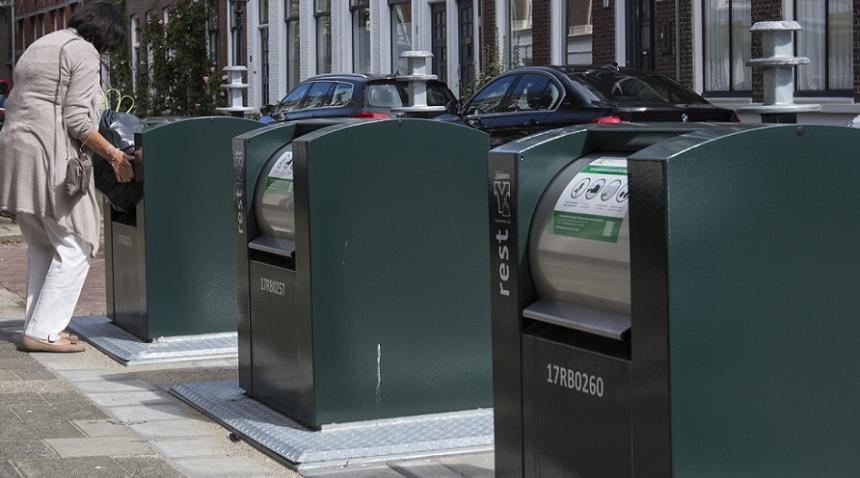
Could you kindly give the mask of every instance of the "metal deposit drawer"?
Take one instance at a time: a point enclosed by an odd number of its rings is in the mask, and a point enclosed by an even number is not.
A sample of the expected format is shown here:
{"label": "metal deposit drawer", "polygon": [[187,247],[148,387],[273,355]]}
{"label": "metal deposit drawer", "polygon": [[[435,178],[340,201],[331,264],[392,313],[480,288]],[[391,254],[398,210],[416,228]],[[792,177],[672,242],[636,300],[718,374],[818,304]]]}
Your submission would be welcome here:
{"label": "metal deposit drawer", "polygon": [[587,478],[596,476],[626,478],[631,476],[631,420],[630,411],[631,367],[629,361],[584,350],[549,338],[555,328],[539,325],[537,335],[523,334],[523,357],[525,477]]}

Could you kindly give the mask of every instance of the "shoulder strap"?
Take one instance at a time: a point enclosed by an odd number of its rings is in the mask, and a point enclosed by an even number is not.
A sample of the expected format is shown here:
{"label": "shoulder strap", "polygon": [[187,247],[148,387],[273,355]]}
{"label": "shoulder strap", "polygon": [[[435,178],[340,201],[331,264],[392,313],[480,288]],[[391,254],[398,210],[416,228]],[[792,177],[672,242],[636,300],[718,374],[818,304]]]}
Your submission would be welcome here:
{"label": "shoulder strap", "polygon": [[[61,45],[58,55],[58,74],[54,105],[55,120],[56,122],[57,108],[60,104],[60,91],[62,83],[62,62],[64,49],[69,44],[75,41],[81,41],[76,37],[68,40]],[[61,112],[62,133],[66,139],[67,145],[70,150],[75,150],[69,138],[69,133],[66,126],[64,112]],[[57,149],[56,134],[55,135],[54,154],[56,157]],[[67,87],[63,100],[63,106],[65,101],[68,90]]]}

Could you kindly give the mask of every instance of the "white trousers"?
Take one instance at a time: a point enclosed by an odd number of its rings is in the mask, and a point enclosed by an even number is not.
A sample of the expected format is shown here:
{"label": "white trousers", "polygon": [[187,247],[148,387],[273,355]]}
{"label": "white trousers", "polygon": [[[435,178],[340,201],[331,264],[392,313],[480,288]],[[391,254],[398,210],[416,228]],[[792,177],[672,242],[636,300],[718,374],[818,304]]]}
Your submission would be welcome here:
{"label": "white trousers", "polygon": [[18,214],[17,219],[22,235],[28,246],[28,265],[26,311],[24,334],[37,339],[55,341],[68,325],[73,314],[91,264],[91,246],[60,227],[53,219],[27,214]]}

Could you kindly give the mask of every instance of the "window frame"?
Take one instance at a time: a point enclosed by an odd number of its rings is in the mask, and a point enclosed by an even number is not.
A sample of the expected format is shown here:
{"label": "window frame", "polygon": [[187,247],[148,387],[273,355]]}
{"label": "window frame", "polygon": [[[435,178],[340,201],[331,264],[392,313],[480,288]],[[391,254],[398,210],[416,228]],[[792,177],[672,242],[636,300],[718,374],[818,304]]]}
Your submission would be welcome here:
{"label": "window frame", "polygon": [[565,65],[575,65],[583,63],[571,63],[569,59],[572,53],[569,42],[570,37],[585,36],[591,36],[591,61],[587,64],[592,64],[594,48],[593,44],[594,28],[594,1],[588,1],[588,24],[579,24],[587,26],[586,31],[571,34],[570,30],[574,25],[569,24],[570,18],[570,2],[576,0],[562,0],[561,4],[564,17],[564,21],[561,35],[563,61],[561,63]]}
{"label": "window frame", "polygon": [[[733,63],[734,40],[734,36],[731,29],[733,22],[733,10],[732,5],[735,0],[727,0],[729,3],[729,16],[728,18],[729,30],[727,51],[729,52],[729,70],[728,74],[729,82],[729,90],[724,91],[707,89],[707,51],[705,43],[707,37],[708,27],[706,15],[708,0],[701,0],[702,38],[702,86],[703,90],[701,96],[708,98],[746,98],[752,96],[752,79],[753,71],[750,72],[750,89],[738,90],[733,89],[734,61]],[[752,37],[749,43],[752,44]]]}
{"label": "window frame", "polygon": [[[464,106],[463,110],[467,116],[476,113],[470,113],[469,111],[473,106],[475,98],[485,90],[489,88],[493,84],[508,78],[512,78],[512,82],[506,91],[504,95],[500,97],[499,105],[503,104],[510,96],[513,90],[515,90],[522,76],[526,72],[512,72],[507,74],[501,75],[488,83],[471,97]],[[479,116],[483,117],[488,115],[507,114],[506,112],[496,111],[490,112],[482,111]]]}
{"label": "window frame", "polygon": [[[284,0],[285,46],[285,75],[288,91],[297,88],[301,83],[301,76],[300,71],[301,65],[300,34],[295,36],[298,40],[297,61],[295,65],[290,64],[290,58],[293,36],[293,26],[300,31],[300,18],[299,14],[300,4],[300,0]],[[295,76],[296,83],[291,86],[291,71],[293,66],[296,66],[297,73]],[[291,12],[291,7],[294,3],[296,7],[296,12]]]}
{"label": "window frame", "polygon": [[[370,0],[349,0],[349,4],[352,44],[352,71],[358,73],[369,73],[369,71],[362,72],[358,70],[360,62],[358,61],[359,57],[357,37],[358,16],[363,9],[368,9],[368,15],[370,15]],[[368,63],[370,63],[370,50],[368,50]]]}
{"label": "window frame", "polygon": [[542,112],[549,113],[556,112],[563,103],[566,96],[566,91],[563,85],[554,75],[549,74],[539,71],[526,71],[517,73],[520,75],[502,100],[511,100],[513,95],[519,87],[522,81],[529,75],[545,77],[550,81],[546,85],[554,84],[560,93],[558,98],[546,109],[524,110],[520,110],[513,112],[498,112],[506,114],[529,113],[535,113]]}
{"label": "window frame", "polygon": [[301,103],[292,111],[297,112],[327,108],[329,106],[323,106],[305,107],[305,105],[309,100],[311,92],[316,85],[322,83],[327,83],[330,85],[323,98],[323,103],[327,98],[330,99],[336,80],[320,79],[315,81],[310,82],[310,86],[307,92],[302,99]]}
{"label": "window frame", "polygon": [[[824,29],[823,34],[825,39],[824,44],[824,80],[825,88],[820,90],[803,90],[798,87],[800,83],[799,78],[800,72],[800,68],[795,68],[794,74],[795,86],[795,96],[800,97],[814,98],[815,97],[848,97],[853,98],[854,94],[853,88],[849,89],[830,89],[831,74],[830,55],[831,44],[830,25],[830,0],[823,0],[825,9],[824,16]],[[852,38],[851,59],[850,64],[854,70],[854,39]],[[793,0],[793,10],[795,13],[795,18],[798,10],[798,3],[804,0]],[[794,53],[796,57],[800,46],[798,41],[794,41]],[[852,70],[852,83],[853,84],[854,72]],[[852,17],[852,28],[854,19]]]}
{"label": "window frame", "polygon": [[[514,65],[514,52],[515,48],[514,43],[514,24],[513,11],[514,13],[513,3],[518,0],[505,0],[507,4],[507,38],[508,48],[506,62],[508,69],[534,66],[534,49],[535,45],[534,30],[534,20],[533,16],[534,8],[534,0],[526,0],[529,4],[528,18],[527,22],[531,22],[531,26],[527,29],[531,35],[531,42],[530,46],[531,50],[530,64]],[[521,31],[526,31],[526,29],[522,29]]]}
{"label": "window frame", "polygon": [[[411,0],[388,0],[389,16],[390,45],[391,61],[391,73],[394,74],[397,72],[397,65],[400,59],[399,56],[395,58],[395,53],[397,52],[396,37],[394,23],[397,20],[394,14],[394,7],[398,5],[410,5],[409,34],[410,49],[414,41],[412,32],[412,28],[414,21],[414,13]],[[407,71],[399,73],[404,76],[411,74]]]}
{"label": "window frame", "polygon": [[[316,49],[315,53],[316,73],[321,74],[331,73],[333,69],[333,62],[332,15],[331,0],[313,0],[314,25],[315,29],[314,34],[316,41]],[[328,37],[328,60],[329,62],[327,71],[321,71],[320,43],[320,19],[327,17],[329,26]],[[320,9],[319,5],[324,2],[327,2],[328,9]]]}

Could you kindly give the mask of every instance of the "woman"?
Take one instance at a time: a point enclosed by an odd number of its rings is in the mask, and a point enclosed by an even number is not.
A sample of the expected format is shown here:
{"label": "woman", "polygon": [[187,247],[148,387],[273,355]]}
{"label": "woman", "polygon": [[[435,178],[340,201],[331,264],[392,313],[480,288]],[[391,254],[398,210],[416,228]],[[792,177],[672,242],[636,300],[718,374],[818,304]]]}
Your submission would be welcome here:
{"label": "woman", "polygon": [[28,264],[26,316],[20,348],[27,351],[80,352],[85,347],[65,330],[72,316],[92,260],[98,250],[100,230],[99,211],[93,181],[83,185],[82,191],[71,195],[65,187],[67,162],[81,153],[88,155],[96,153],[110,161],[119,181],[128,182],[132,177],[131,158],[109,144],[97,130],[104,103],[100,82],[100,55],[116,48],[124,47],[126,28],[122,16],[111,3],[99,2],[82,7],[70,19],[69,28],[46,35],[29,46],[17,63],[14,85],[6,104],[6,122],[0,134],[0,210],[14,214],[28,247]]}

